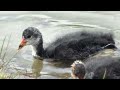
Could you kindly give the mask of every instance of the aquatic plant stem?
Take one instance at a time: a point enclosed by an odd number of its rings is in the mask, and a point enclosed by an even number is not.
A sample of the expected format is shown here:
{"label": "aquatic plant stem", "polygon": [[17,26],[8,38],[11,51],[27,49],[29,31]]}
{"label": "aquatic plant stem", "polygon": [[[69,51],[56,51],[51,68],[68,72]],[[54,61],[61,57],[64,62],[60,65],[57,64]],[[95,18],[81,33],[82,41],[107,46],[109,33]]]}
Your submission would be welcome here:
{"label": "aquatic plant stem", "polygon": [[[17,54],[19,51],[19,49],[8,61],[3,63],[2,66],[6,67],[7,69],[7,66],[11,61]],[[2,69],[3,70],[6,68]]]}
{"label": "aquatic plant stem", "polygon": [[2,46],[0,52],[0,59],[1,57],[3,48],[5,40],[6,40],[6,35],[3,41]]}
{"label": "aquatic plant stem", "polygon": [[104,71],[103,79],[105,79],[106,73],[107,71],[105,67],[105,73]]}
{"label": "aquatic plant stem", "polygon": [[13,34],[11,34],[8,41],[6,49],[2,59],[4,62],[4,59],[6,55],[8,48],[10,42],[11,36]]}

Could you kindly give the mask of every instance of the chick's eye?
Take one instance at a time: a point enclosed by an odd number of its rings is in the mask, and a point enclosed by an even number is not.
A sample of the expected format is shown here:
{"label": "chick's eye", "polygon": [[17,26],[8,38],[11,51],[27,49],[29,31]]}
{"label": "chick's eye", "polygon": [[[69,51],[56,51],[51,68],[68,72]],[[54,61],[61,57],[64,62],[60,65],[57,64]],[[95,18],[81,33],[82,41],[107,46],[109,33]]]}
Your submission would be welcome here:
{"label": "chick's eye", "polygon": [[30,35],[28,36],[27,37],[27,38],[31,38],[31,35]]}

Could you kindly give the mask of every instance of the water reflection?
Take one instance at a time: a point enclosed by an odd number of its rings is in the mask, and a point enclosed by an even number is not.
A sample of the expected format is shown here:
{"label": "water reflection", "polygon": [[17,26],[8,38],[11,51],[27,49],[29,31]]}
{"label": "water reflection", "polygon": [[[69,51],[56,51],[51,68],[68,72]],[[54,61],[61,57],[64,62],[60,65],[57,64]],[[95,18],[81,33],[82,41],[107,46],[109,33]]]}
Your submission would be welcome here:
{"label": "water reflection", "polygon": [[49,62],[50,65],[58,68],[70,68],[72,63],[76,60],[54,60],[46,59],[43,61]]}
{"label": "water reflection", "polygon": [[[31,66],[32,70],[32,77],[37,78],[37,79],[50,77],[59,78],[57,79],[61,78],[65,78],[66,79],[71,77],[70,72],[70,66],[72,62],[64,61],[56,61],[48,59],[43,59],[45,60],[41,59],[33,59],[32,68]],[[48,65],[49,67],[50,68],[47,67]],[[54,70],[49,70],[52,69]],[[64,69],[64,73],[63,71]]]}
{"label": "water reflection", "polygon": [[43,58],[42,60],[38,59],[40,60],[37,59],[34,59],[33,61],[32,68],[32,72],[33,76],[37,77],[36,78],[40,76],[41,75],[40,71],[41,73],[43,66]]}

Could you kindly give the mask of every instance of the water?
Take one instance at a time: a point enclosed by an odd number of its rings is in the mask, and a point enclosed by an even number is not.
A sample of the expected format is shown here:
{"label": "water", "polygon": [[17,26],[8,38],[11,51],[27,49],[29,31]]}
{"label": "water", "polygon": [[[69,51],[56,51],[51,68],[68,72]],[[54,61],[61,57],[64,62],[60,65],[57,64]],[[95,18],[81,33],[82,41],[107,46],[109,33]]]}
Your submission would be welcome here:
{"label": "water", "polygon": [[[115,35],[116,44],[119,48],[120,30],[120,12],[118,11],[110,11],[112,12],[104,11],[56,11],[25,11],[19,12],[21,11],[15,12],[14,11],[10,12],[11,11],[5,12],[1,11],[0,14],[0,43],[2,43],[2,42],[5,36],[7,36],[7,37],[4,48],[5,48],[10,34],[12,34],[9,45],[9,49],[7,51],[5,59],[6,60],[10,59],[17,51],[18,46],[19,46],[23,30],[30,26],[37,27],[41,32],[43,36],[44,45],[44,49],[45,48],[56,39],[63,36],[63,35],[78,31],[84,30],[91,31],[96,31],[113,32]],[[46,59],[42,61],[43,60],[37,60],[32,57],[31,50],[30,46],[26,46],[19,52],[17,54],[11,61],[8,66],[9,69],[6,71],[10,73],[15,73],[19,71],[21,75],[15,78],[29,78],[48,79],[70,79],[71,77],[71,72],[70,63],[66,62],[63,63],[59,62],[53,63],[55,62],[48,62],[52,60],[50,60]],[[0,47],[1,47],[2,44],[0,44]]]}

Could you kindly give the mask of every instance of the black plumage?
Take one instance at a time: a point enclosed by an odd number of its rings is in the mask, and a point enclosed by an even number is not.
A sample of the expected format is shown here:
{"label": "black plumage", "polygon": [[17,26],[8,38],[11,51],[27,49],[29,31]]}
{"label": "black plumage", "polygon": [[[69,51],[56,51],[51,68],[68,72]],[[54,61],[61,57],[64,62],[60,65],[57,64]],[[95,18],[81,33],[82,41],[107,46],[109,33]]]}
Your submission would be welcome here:
{"label": "black plumage", "polygon": [[76,32],[60,37],[52,43],[46,48],[43,48],[43,44],[44,42],[42,38],[42,35],[38,29],[34,27],[29,27],[23,31],[23,35],[22,35],[27,41],[28,45],[32,45],[36,53],[36,56],[39,56],[45,58],[50,58],[58,60],[74,60],[78,59],[82,60],[87,58],[91,55],[96,53],[97,52],[108,48],[110,49],[114,49],[116,48],[115,43],[113,37],[114,36],[110,33],[94,32],[88,32],[82,31]]}
{"label": "black plumage", "polygon": [[114,56],[109,55],[105,56],[101,56],[106,53],[103,53],[102,55],[96,57],[94,56],[87,59],[83,62],[79,61],[74,61],[74,63],[72,65],[72,76],[74,76],[74,78],[85,79],[120,79],[120,57],[116,56],[112,55]]}

